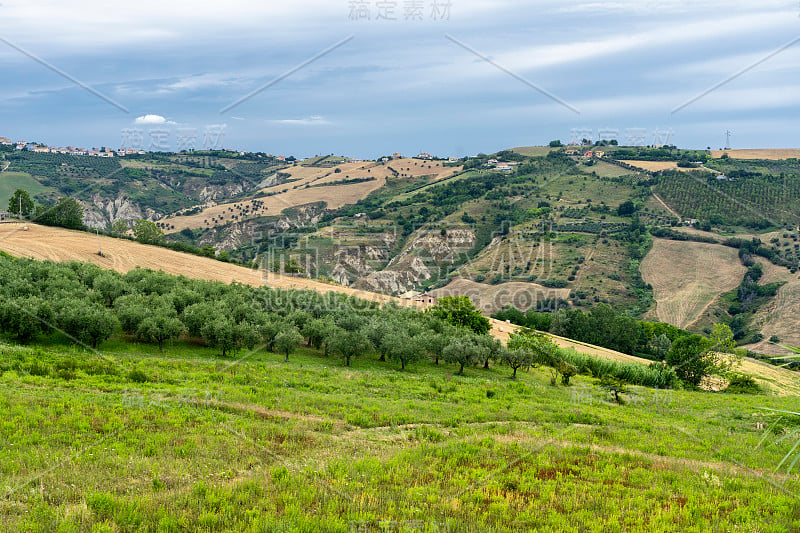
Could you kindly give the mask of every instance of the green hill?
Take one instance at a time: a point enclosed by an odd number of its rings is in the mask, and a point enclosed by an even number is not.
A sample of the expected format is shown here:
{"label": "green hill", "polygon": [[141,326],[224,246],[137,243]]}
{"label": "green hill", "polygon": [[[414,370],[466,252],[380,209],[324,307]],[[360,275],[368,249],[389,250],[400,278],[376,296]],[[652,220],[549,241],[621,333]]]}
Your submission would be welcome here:
{"label": "green hill", "polygon": [[[649,253],[653,237],[724,244],[739,250],[739,262],[748,268],[756,257],[795,274],[800,256],[797,234],[800,169],[796,160],[736,160],[724,154],[716,160],[704,151],[659,148],[596,146],[604,155],[588,158],[581,155],[592,147],[563,148],[521,148],[449,162],[436,162],[438,170],[421,170],[432,162],[413,160],[381,163],[379,168],[332,156],[312,158],[287,171],[290,164],[268,155],[220,151],[174,154],[149,154],[110,159],[7,151],[2,155],[11,165],[0,177],[0,193],[9,194],[13,187],[24,186],[41,202],[59,195],[77,196],[87,210],[87,224],[107,227],[112,220],[153,219],[163,226],[174,224],[175,215],[193,215],[200,220],[167,238],[199,246],[211,246],[245,263],[264,260],[273,268],[293,275],[327,279],[362,289],[398,295],[412,291],[446,290],[451,281],[460,279],[500,288],[512,281],[519,297],[487,303],[489,313],[510,302],[534,308],[557,298],[572,307],[589,309],[603,302],[634,316],[653,315],[657,302],[651,285],[642,279],[640,263]],[[685,321],[699,331],[718,320],[735,325],[741,342],[761,342],[761,332],[793,329],[759,319],[771,304],[768,296],[739,318],[736,296],[711,291],[712,305],[698,308],[715,316],[689,316]],[[310,187],[323,176],[328,180],[323,197],[334,198],[337,190],[364,180],[364,194],[349,196],[354,203],[331,209],[317,194],[304,205],[304,193],[297,191],[290,203],[264,210],[257,206],[260,195],[292,190],[291,182],[304,178]],[[643,170],[622,161],[672,162],[677,168],[656,172]],[[219,214],[202,221],[201,209],[211,204]],[[705,237],[684,230],[688,223],[706,231]],[[543,299],[543,287],[566,292]],[[453,175],[439,174],[449,165],[464,169]],[[387,174],[385,182],[372,180],[378,169]],[[800,344],[800,336],[791,335],[783,341]],[[366,177],[349,179],[356,169]],[[649,272],[659,272],[659,265],[649,265]],[[772,295],[781,301],[781,289]],[[782,273],[773,278],[787,281]]]}

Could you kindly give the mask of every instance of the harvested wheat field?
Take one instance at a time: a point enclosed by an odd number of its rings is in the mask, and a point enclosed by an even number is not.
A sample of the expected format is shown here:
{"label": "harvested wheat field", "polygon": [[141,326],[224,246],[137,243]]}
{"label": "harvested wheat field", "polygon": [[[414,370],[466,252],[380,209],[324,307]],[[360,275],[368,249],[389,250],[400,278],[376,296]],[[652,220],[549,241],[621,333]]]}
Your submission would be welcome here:
{"label": "harvested wheat field", "polygon": [[[438,181],[460,171],[462,167],[444,167],[441,162],[426,161],[410,159],[399,159],[383,164],[368,162],[358,162],[346,163],[330,168],[295,166],[281,171],[291,176],[289,182],[265,188],[260,190],[265,196],[252,200],[220,204],[207,207],[195,215],[169,217],[160,221],[168,226],[167,233],[177,232],[187,228],[193,229],[214,227],[259,216],[278,216],[285,209],[324,201],[329,209],[335,209],[345,205],[355,203],[386,184],[387,178],[393,177],[408,178],[430,175],[433,181]],[[369,180],[353,183],[341,183],[349,180]]]}
{"label": "harvested wheat field", "polygon": [[650,161],[628,160],[619,160],[623,163],[645,170],[653,172],[667,170],[678,169],[677,162],[671,161]]}
{"label": "harvested wheat field", "polygon": [[719,158],[724,154],[728,154],[729,157],[735,159],[752,159],[775,160],[781,160],[793,158],[800,158],[800,149],[739,149],[737,150],[712,150],[711,154],[713,158]]}
{"label": "harvested wheat field", "polygon": [[641,263],[641,273],[645,282],[652,284],[657,305],[655,312],[657,319],[685,329],[698,320],[703,313],[720,295],[737,287],[741,281],[746,269],[738,259],[737,250],[720,245],[691,242],[685,242],[654,238],[653,247]]}
{"label": "harvested wheat field", "polygon": [[508,304],[524,311],[536,306],[536,302],[548,298],[559,298],[568,300],[570,289],[551,289],[538,284],[526,282],[508,282],[496,285],[492,285],[476,282],[462,278],[457,278],[444,287],[435,290],[430,293],[437,297],[467,295],[482,312],[487,315],[497,312]]}
{"label": "harvested wheat field", "polygon": [[629,160],[619,160],[622,162],[641,169],[652,172],[656,172],[666,170],[677,170],[682,171],[703,170],[713,172],[712,170],[704,167],[693,168],[679,167],[676,161],[651,161]]}
{"label": "harvested wheat field", "polygon": [[755,377],[759,384],[773,394],[779,395],[794,396],[800,395],[800,373],[777,367],[755,359],[745,358],[736,370]]}
{"label": "harvested wheat field", "polygon": [[550,334],[547,335],[561,348],[572,348],[577,352],[621,363],[636,363],[646,365],[650,365],[652,361],[623,353],[610,349],[592,345],[562,337]]}
{"label": "harvested wheat field", "polygon": [[797,326],[800,313],[800,280],[796,274],[792,274],[785,268],[763,261],[764,271],[761,283],[768,283],[776,281],[786,282],[778,291],[774,299],[756,313],[753,323],[764,336],[764,340],[746,347],[752,351],[769,355],[791,355],[790,351],[768,341],[773,336],[777,336],[781,345],[800,346],[800,330]]}
{"label": "harvested wheat field", "polygon": [[[29,231],[22,231],[22,224],[0,224],[0,249],[14,256],[41,260],[64,261],[88,261],[105,268],[124,273],[138,266],[193,278],[220,281],[227,283],[238,282],[254,286],[264,286],[264,272],[232,264],[121,239],[100,236],[104,257],[98,255],[98,238],[89,233],[31,224],[27,225]],[[269,273],[267,283],[270,287],[304,289],[322,292],[333,291],[373,301],[386,302],[390,301],[405,302],[392,297],[316,281]]]}

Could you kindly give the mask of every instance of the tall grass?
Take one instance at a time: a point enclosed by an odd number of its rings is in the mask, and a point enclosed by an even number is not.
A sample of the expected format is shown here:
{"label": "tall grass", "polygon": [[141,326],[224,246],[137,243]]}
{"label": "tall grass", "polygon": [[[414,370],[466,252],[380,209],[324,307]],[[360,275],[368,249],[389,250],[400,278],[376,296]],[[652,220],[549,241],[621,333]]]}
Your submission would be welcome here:
{"label": "tall grass", "polygon": [[579,373],[592,375],[597,378],[609,376],[621,379],[631,384],[655,388],[679,388],[680,382],[674,370],[663,363],[655,362],[647,366],[636,363],[623,363],[594,357],[576,352],[574,349],[562,349],[561,354],[562,359],[576,367]]}

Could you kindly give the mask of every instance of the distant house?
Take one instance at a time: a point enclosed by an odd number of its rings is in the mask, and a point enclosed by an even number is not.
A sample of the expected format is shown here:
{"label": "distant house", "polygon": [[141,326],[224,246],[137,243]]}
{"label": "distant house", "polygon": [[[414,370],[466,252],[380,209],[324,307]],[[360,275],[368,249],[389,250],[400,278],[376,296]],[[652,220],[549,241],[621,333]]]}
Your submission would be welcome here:
{"label": "distant house", "polygon": [[604,157],[605,153],[606,152],[600,151],[595,151],[594,154],[595,157],[600,158]]}
{"label": "distant house", "polygon": [[13,144],[11,140],[5,137],[0,137],[0,144],[4,145],[9,146]]}
{"label": "distant house", "polygon": [[32,151],[36,153],[48,153],[51,151],[49,147],[40,146],[37,146],[33,147]]}
{"label": "distant house", "polygon": [[416,156],[417,159],[429,160],[433,159],[433,156],[429,153],[421,153]]}
{"label": "distant house", "polygon": [[11,214],[9,212],[5,211],[0,211],[0,222],[3,222],[9,220],[13,218]]}
{"label": "distant house", "polygon": [[583,155],[584,157],[588,157],[589,158],[593,157],[594,153],[593,151],[586,151]]}
{"label": "distant house", "polygon": [[513,168],[509,165],[505,164],[500,164],[495,167],[498,171],[505,172],[512,172]]}
{"label": "distant house", "polygon": [[563,152],[567,155],[575,155],[579,152],[577,150],[573,149],[568,149]]}
{"label": "distant house", "polygon": [[422,294],[414,297],[413,296],[412,301],[420,303],[427,305],[436,305],[438,299],[434,296],[429,294]]}
{"label": "distant house", "polygon": [[395,159],[402,159],[403,157],[403,155],[401,153],[397,152],[393,154],[392,153],[392,158]]}

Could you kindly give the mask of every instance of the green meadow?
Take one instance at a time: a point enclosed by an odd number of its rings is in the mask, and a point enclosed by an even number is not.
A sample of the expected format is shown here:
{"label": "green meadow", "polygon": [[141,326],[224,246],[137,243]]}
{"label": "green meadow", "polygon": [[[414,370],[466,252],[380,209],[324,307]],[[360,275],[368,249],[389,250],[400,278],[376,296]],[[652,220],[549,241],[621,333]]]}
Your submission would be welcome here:
{"label": "green meadow", "polygon": [[[17,189],[24,189],[32,196],[42,193],[54,192],[54,190],[41,184],[29,174],[24,172],[6,171],[0,173],[0,210],[5,211],[8,207],[9,200]],[[0,168],[4,168],[4,163],[0,162]]]}
{"label": "green meadow", "polygon": [[796,531],[800,529],[800,484],[794,464],[800,419],[768,410],[796,410],[796,398],[631,387],[620,406],[588,376],[575,376],[569,386],[551,386],[549,370],[536,367],[512,380],[508,367],[469,368],[459,377],[454,366],[421,362],[404,371],[371,355],[354,359],[351,366],[303,346],[285,362],[283,356],[259,350],[222,358],[217,351],[185,340],[169,343],[163,351],[118,335],[102,344],[102,354],[80,349],[55,336],[35,347],[0,346],[0,528],[10,531],[75,532],[81,531],[160,532],[197,531],[288,532],[415,531],[424,532],[561,531]]}

